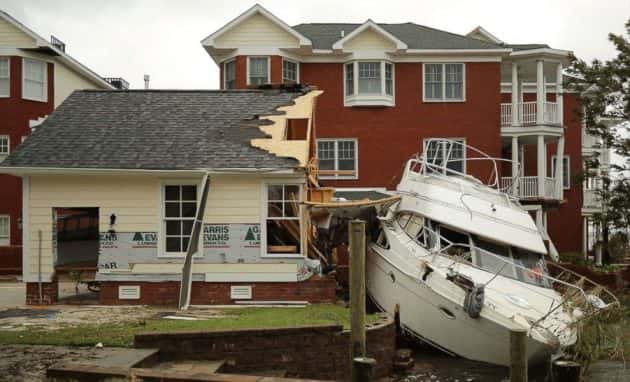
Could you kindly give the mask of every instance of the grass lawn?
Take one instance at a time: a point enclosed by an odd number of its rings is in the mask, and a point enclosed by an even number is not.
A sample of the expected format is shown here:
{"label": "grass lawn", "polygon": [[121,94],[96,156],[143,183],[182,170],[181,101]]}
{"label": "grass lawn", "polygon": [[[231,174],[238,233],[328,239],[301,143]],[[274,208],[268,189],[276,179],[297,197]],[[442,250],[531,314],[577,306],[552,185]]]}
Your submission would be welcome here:
{"label": "grass lawn", "polygon": [[[139,322],[125,322],[109,323],[98,325],[85,325],[49,330],[31,328],[23,331],[0,331],[0,345],[15,344],[50,345],[91,346],[101,342],[106,346],[128,347],[132,345],[134,334],[145,332],[180,330],[204,330],[258,328],[289,327],[317,324],[341,324],[348,329],[350,321],[350,310],[340,306],[328,304],[308,305],[304,308],[254,308],[226,309],[222,312],[227,316],[204,320],[191,321],[160,319],[152,319]],[[377,320],[377,315],[367,315],[367,322],[373,322]]]}

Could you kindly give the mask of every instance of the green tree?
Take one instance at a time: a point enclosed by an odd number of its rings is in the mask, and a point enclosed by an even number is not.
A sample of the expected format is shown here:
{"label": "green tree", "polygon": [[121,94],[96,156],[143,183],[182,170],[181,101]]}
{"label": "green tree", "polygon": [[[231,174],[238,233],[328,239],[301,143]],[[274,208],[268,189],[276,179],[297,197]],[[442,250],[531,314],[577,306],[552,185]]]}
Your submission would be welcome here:
{"label": "green tree", "polygon": [[[608,37],[617,50],[616,56],[610,60],[604,61],[596,59],[589,63],[572,56],[571,66],[567,69],[569,89],[575,91],[583,109],[576,111],[583,120],[588,133],[601,138],[604,149],[610,149],[625,158],[630,157],[630,139],[627,124],[622,129],[610,127],[618,124],[610,121],[630,121],[630,19],[625,25],[625,34],[617,35],[611,33]],[[630,169],[628,161],[611,167],[611,172],[604,172],[601,176],[602,187],[599,192],[603,205],[602,212],[594,216],[594,220],[601,225],[603,233],[603,263],[610,263],[608,240],[610,229],[617,228],[628,229],[630,222],[623,208],[630,198],[630,187],[624,182],[617,182],[615,177]],[[598,168],[600,164],[599,157],[595,158],[585,164],[587,174],[591,168]]]}

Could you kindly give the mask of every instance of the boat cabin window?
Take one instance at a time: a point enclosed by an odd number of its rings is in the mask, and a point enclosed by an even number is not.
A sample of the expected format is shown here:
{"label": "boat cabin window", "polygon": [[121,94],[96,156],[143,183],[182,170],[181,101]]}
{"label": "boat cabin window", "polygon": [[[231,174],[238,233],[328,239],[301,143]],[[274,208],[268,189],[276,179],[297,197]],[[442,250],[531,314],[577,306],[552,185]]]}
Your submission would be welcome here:
{"label": "boat cabin window", "polygon": [[478,238],[474,238],[475,250],[475,254],[473,257],[473,264],[484,270],[493,273],[499,272],[502,276],[508,277],[526,283],[542,287],[550,288],[551,285],[548,279],[544,277],[547,273],[545,262],[541,255],[513,247],[509,247],[493,242]]}
{"label": "boat cabin window", "polygon": [[451,255],[458,256],[468,261],[471,261],[470,240],[469,235],[449,228],[441,225],[439,228],[440,238],[440,248],[446,248],[447,253]]}

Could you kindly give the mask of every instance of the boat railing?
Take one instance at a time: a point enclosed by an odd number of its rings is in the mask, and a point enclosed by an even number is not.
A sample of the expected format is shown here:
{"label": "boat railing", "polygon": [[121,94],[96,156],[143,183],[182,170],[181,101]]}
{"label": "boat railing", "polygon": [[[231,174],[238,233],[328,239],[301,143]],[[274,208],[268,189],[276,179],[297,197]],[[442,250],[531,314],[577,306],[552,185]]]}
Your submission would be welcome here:
{"label": "boat railing", "polygon": [[[500,174],[498,163],[506,163],[511,165],[512,161],[504,158],[493,157],[474,147],[467,145],[461,141],[441,138],[433,138],[425,140],[425,149],[422,154],[415,157],[408,161],[403,175],[403,179],[407,178],[412,179],[422,176],[455,176],[467,179],[474,184],[487,186],[511,196],[513,187],[518,187],[520,176],[520,169],[512,176],[512,180],[508,182],[502,181]],[[474,162],[490,164],[490,172],[487,181],[483,181],[477,177],[466,172],[468,164]]]}
{"label": "boat railing", "polygon": [[[614,306],[619,306],[619,302],[615,295],[602,286],[589,279],[559,265],[551,262],[545,262],[542,258],[533,269],[517,263],[511,259],[471,244],[453,242],[425,225],[414,238],[402,228],[410,239],[432,252],[434,256],[442,256],[453,260],[453,265],[465,261],[466,265],[494,274],[491,278],[483,284],[484,287],[489,285],[499,276],[515,279],[526,284],[554,289],[561,295],[561,299],[553,297],[532,288],[531,291],[550,301],[549,307],[537,321],[532,323],[532,326],[540,325],[545,319],[559,309],[564,308],[573,315],[575,307],[579,309],[583,318],[587,318],[599,312]],[[561,269],[555,278],[547,273],[547,265],[551,265],[555,269]],[[483,265],[489,263],[479,259],[481,258],[494,260],[493,270]],[[518,277],[517,270],[522,275],[527,275],[537,281],[534,283]]]}

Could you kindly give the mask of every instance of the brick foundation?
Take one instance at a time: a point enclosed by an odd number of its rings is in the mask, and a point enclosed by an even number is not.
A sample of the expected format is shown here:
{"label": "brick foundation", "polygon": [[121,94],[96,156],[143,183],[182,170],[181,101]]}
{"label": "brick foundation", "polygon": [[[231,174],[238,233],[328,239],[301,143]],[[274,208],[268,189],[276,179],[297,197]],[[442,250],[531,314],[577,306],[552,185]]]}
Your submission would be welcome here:
{"label": "brick foundation", "polygon": [[[301,282],[282,282],[222,283],[192,282],[191,305],[216,305],[233,304],[234,300],[230,299],[230,287],[236,285],[252,285],[252,301],[307,301],[313,303],[335,302],[336,298],[336,283],[334,279],[326,277],[313,277],[307,281]],[[100,304],[107,305],[134,305],[132,304],[171,306],[178,304],[179,297],[180,283],[172,281],[164,282],[108,282],[101,282],[99,297]],[[127,299],[119,300],[118,295],[118,286],[140,286],[140,299]]]}
{"label": "brick foundation", "polygon": [[55,304],[58,299],[58,284],[57,280],[53,280],[53,282],[42,282],[42,299],[40,303],[39,296],[39,284],[36,282],[30,282],[26,283],[26,305],[48,305]]}
{"label": "brick foundation", "polygon": [[[344,331],[340,325],[321,325],[315,326],[287,328],[230,330],[221,331],[150,333],[135,335],[134,348],[158,348],[161,361],[186,360],[224,360],[228,361],[220,372],[237,373],[254,373],[263,370],[287,370],[288,377],[342,380],[348,380],[350,368],[350,340],[349,331]],[[375,378],[391,375],[393,358],[395,354],[395,326],[392,319],[384,318],[382,322],[368,327],[366,331],[367,354],[378,362],[375,371]]]}

